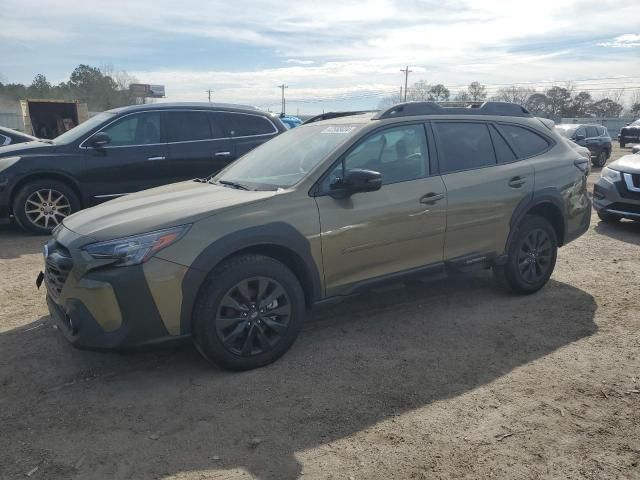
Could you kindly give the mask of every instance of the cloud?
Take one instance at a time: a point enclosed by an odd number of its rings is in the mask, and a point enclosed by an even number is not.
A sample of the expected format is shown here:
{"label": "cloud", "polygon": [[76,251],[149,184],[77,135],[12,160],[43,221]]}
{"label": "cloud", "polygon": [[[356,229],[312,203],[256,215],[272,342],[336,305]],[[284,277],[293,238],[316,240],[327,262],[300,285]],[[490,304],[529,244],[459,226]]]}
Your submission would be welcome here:
{"label": "cloud", "polygon": [[599,46],[617,48],[627,48],[640,47],[640,34],[624,34],[614,38],[607,42],[598,43],[597,45]]}
{"label": "cloud", "polygon": [[[28,81],[40,72],[61,80],[79,63],[110,64],[127,69],[142,81],[165,84],[171,100],[203,100],[205,89],[214,88],[216,99],[255,104],[279,103],[277,85],[285,81],[290,87],[286,93],[291,99],[356,97],[376,103],[375,95],[397,90],[402,81],[400,67],[411,65],[410,82],[420,80],[461,86],[475,80],[488,84],[588,78],[592,76],[640,76],[640,64],[627,49],[640,44],[640,35],[625,32],[638,31],[633,24],[640,19],[639,0],[537,0],[535,4],[497,0],[459,0],[450,3],[439,0],[334,0],[290,2],[282,9],[282,0],[245,0],[241,2],[184,0],[178,3],[168,0],[89,2],[82,0],[3,0],[3,17],[0,37],[13,60],[0,56],[0,70],[9,80]],[[19,32],[36,33],[39,44],[48,46],[40,51]],[[207,51],[223,44],[226,55],[207,55]],[[203,55],[188,55],[201,50]],[[24,78],[14,78],[18,71]]]}
{"label": "cloud", "polygon": [[315,62],[312,60],[289,59],[288,59],[287,58],[286,63],[301,65],[313,65]]}

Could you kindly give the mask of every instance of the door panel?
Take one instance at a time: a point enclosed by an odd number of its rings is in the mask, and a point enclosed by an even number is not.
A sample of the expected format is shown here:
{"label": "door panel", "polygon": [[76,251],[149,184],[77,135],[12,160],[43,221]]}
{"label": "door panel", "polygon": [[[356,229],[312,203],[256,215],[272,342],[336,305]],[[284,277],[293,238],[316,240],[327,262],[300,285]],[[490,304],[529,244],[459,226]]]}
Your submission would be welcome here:
{"label": "door panel", "polygon": [[113,198],[119,195],[138,191],[169,183],[170,177],[167,160],[167,148],[162,139],[161,114],[157,112],[151,112],[125,116],[101,130],[110,136],[111,142],[108,146],[101,148],[90,148],[90,141],[85,141],[86,168],[80,177],[81,183],[85,186],[88,193],[88,201],[93,204]]}
{"label": "door panel", "polygon": [[166,113],[166,118],[168,145],[168,154],[171,172],[171,181],[174,182],[196,178],[204,178],[218,172],[236,158],[232,141],[228,138],[228,134],[219,121],[216,112],[208,112],[204,110],[172,110]]}
{"label": "door panel", "polygon": [[527,160],[479,169],[448,174],[442,176],[447,192],[447,227],[444,256],[445,260],[473,253],[486,253],[490,252],[503,253],[508,235],[511,216],[519,202],[532,194],[534,181],[534,170]]}
{"label": "door panel", "polygon": [[168,145],[168,156],[170,160],[171,178],[171,182],[176,182],[196,178],[205,178],[221,170],[235,159],[235,152],[231,140],[209,140],[201,141],[173,143]]}
{"label": "door panel", "polygon": [[356,283],[386,275],[442,262],[446,214],[446,199],[444,185],[440,176],[429,177],[429,161],[424,124],[409,124],[389,128],[372,133],[352,148],[339,163],[330,170],[321,184],[320,191],[327,192],[342,188],[348,171],[354,169],[370,169],[381,173],[383,184],[379,191],[353,194],[347,198],[338,199],[328,195],[316,197],[320,218],[326,293],[330,295],[345,293]]}
{"label": "door panel", "polygon": [[385,185],[379,191],[356,194],[346,199],[334,199],[329,196],[316,197],[320,216],[325,282],[328,296],[338,294],[351,284],[368,279],[442,261],[446,214],[446,200],[442,199],[430,205],[421,203],[421,198],[431,192],[442,195],[445,191],[441,177],[432,177],[418,180]]}

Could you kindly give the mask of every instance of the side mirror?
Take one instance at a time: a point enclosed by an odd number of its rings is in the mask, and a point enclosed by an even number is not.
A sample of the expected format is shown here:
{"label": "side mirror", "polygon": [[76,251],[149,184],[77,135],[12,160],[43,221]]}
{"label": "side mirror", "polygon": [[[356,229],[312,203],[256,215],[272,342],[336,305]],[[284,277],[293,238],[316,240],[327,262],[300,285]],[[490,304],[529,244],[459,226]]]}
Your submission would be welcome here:
{"label": "side mirror", "polygon": [[372,170],[358,169],[354,169],[347,172],[344,179],[337,182],[331,185],[331,196],[335,198],[345,198],[355,193],[376,191],[380,189],[382,185],[382,175],[378,172]]}
{"label": "side mirror", "polygon": [[575,141],[580,141],[585,139],[586,138],[584,134],[578,134],[579,135],[576,135],[575,139],[577,140]]}
{"label": "side mirror", "polygon": [[99,149],[111,143],[111,139],[107,133],[103,132],[99,132],[92,137],[90,143],[93,147]]}

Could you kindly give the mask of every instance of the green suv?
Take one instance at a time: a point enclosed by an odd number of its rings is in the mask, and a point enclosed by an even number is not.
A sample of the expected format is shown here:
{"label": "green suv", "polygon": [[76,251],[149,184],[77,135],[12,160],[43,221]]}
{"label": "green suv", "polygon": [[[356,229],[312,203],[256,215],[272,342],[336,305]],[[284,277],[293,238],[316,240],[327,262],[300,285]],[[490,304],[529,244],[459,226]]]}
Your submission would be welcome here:
{"label": "green suv", "polygon": [[78,347],[105,349],[120,348],[190,335],[199,351],[212,362],[230,369],[250,369],[271,363],[288,350],[300,332],[308,309],[319,302],[350,295],[369,287],[415,275],[428,275],[492,267],[500,283],[518,293],[529,294],[543,287],[553,272],[558,248],[587,231],[592,210],[586,180],[589,164],[551,129],[518,105],[490,102],[471,108],[447,108],[431,102],[399,104],[387,110],[312,122],[281,135],[250,152],[213,177],[178,183],[126,196],[66,217],[45,247],[45,268],[37,283],[46,282],[48,307],[67,338]]}

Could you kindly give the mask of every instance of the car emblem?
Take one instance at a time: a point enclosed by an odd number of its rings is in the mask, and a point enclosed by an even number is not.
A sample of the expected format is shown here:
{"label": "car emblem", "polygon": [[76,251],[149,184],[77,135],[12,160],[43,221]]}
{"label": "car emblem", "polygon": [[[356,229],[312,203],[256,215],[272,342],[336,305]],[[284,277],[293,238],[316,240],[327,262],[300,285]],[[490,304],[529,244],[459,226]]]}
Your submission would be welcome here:
{"label": "car emblem", "polygon": [[48,246],[49,245],[45,244],[43,250],[43,255],[45,260],[47,259],[49,255],[49,251]]}

